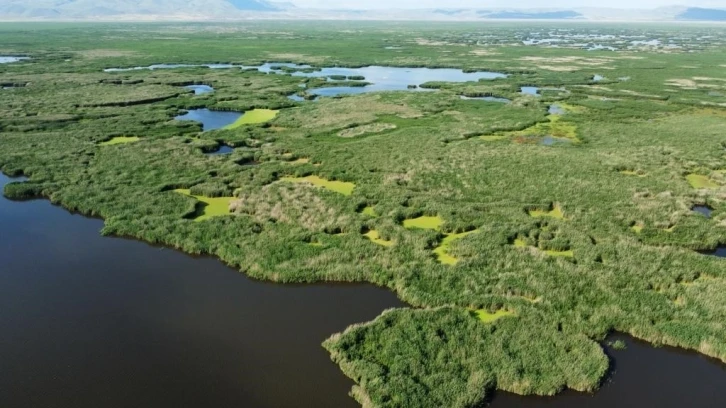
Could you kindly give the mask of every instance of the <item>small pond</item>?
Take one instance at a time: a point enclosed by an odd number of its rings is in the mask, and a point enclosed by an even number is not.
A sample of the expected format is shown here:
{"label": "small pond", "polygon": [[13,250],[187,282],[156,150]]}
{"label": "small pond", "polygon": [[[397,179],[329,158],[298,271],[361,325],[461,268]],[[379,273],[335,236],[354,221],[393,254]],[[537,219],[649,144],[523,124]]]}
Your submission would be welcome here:
{"label": "small pond", "polygon": [[193,90],[195,95],[200,95],[209,93],[214,92],[214,88],[210,86],[206,85],[191,85],[183,87],[190,90]]}
{"label": "small pond", "polygon": [[478,100],[490,102],[506,103],[510,103],[512,101],[506,98],[490,96],[482,97],[469,97],[462,95],[460,95],[460,99],[465,100]]}
{"label": "small pond", "polygon": [[231,153],[234,151],[234,148],[230,146],[226,145],[219,145],[216,150],[205,152],[206,155],[223,155]]}
{"label": "small pond", "polygon": [[540,143],[541,145],[548,146],[559,145],[572,144],[571,140],[564,138],[560,138],[551,136],[547,136],[543,137]]}
{"label": "small pond", "polygon": [[692,208],[692,211],[699,213],[703,215],[707,218],[711,218],[712,208],[709,207],[704,205],[697,205]]}
{"label": "small pond", "polygon": [[531,95],[539,97],[540,96],[539,91],[539,87],[529,86],[524,86],[520,88],[520,93],[526,95]]}
{"label": "small pond", "polygon": [[0,64],[12,63],[17,62],[24,60],[28,60],[29,58],[28,57],[10,56],[0,56]]}
{"label": "small pond", "polygon": [[[354,383],[344,375],[320,344],[323,340],[351,324],[369,321],[388,308],[404,306],[391,291],[362,284],[280,285],[253,280],[213,258],[189,256],[181,252],[128,239],[101,236],[104,222],[67,212],[45,200],[10,201],[0,194],[0,318],[2,334],[0,385],[2,408],[29,407],[152,407],[156,408],[213,407],[295,408],[310,407],[361,408],[348,394]],[[0,173],[0,192],[7,182],[22,180],[9,179]]]}
{"label": "small pond", "polygon": [[599,82],[605,79],[605,77],[601,75],[595,74],[597,75],[593,75],[592,80],[596,82]]}
{"label": "small pond", "polygon": [[555,104],[551,105],[550,105],[548,109],[548,113],[552,115],[562,115],[566,113],[565,109],[562,106]]}
{"label": "small pond", "polygon": [[214,110],[204,109],[196,109],[188,111],[186,114],[180,115],[175,117],[176,120],[189,120],[202,123],[203,131],[207,131],[211,130],[220,129],[232,124],[244,114],[240,112],[224,111],[212,111]]}

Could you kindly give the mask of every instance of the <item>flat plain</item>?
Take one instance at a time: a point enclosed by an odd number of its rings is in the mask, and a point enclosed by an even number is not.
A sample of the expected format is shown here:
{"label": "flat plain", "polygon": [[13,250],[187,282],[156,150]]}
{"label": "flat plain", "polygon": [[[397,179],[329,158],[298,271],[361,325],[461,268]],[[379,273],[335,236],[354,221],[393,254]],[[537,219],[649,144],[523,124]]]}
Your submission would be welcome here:
{"label": "flat plain", "polygon": [[[131,237],[197,254],[213,255],[253,278],[283,283],[368,282],[390,289],[411,307],[388,310],[375,320],[332,335],[323,345],[344,373],[356,382],[351,394],[364,406],[471,407],[484,402],[495,389],[521,394],[552,395],[564,390],[595,391],[611,366],[600,342],[611,332],[621,332],[657,345],[679,346],[726,362],[726,262],[721,256],[726,239],[726,29],[715,25],[529,24],[526,28],[512,24],[328,23],[257,22],[241,24],[2,24],[2,55],[29,57],[0,67],[0,170],[10,176],[25,175],[29,180],[7,184],[3,194],[14,199],[44,197],[70,210],[104,218],[103,234]],[[230,124],[204,130],[200,122],[174,119],[196,109],[242,114]],[[390,66],[391,77],[367,78],[355,69],[371,66],[377,74]],[[340,68],[345,75],[323,75],[319,69]],[[205,85],[213,91],[196,94],[191,85]],[[225,154],[209,155],[224,145],[232,148]],[[693,208],[710,208],[707,216]]]}

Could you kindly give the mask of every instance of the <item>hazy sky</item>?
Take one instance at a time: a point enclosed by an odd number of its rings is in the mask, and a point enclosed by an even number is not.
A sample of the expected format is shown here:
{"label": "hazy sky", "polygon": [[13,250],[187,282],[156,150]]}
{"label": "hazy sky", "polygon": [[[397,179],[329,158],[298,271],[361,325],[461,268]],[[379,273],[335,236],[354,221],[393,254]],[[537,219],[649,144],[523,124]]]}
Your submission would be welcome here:
{"label": "hazy sky", "polygon": [[695,7],[710,7],[726,9],[726,0],[594,0],[444,0],[314,0],[287,0],[300,7],[309,7],[331,9],[339,9],[348,8],[365,9],[382,8],[386,9],[395,8],[517,8],[549,8],[572,7],[597,7],[620,8],[654,8],[664,6],[680,5]]}

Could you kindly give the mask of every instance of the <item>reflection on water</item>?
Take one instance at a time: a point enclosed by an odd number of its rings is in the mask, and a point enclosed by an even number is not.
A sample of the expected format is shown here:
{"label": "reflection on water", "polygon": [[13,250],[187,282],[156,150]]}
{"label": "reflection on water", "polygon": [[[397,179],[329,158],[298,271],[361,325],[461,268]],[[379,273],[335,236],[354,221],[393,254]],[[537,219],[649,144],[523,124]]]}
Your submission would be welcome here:
{"label": "reflection on water", "polygon": [[[355,408],[360,406],[347,395],[353,382],[345,377],[320,344],[324,339],[354,323],[370,321],[387,308],[403,306],[390,291],[366,285],[277,285],[254,281],[212,258],[189,256],[174,250],[151,246],[138,241],[100,236],[103,221],[74,215],[43,200],[15,202],[0,197],[0,325],[2,329],[0,353],[0,392],[3,408],[53,407],[93,408],[138,407],[170,408],[189,407],[239,407],[274,408],[325,407]],[[0,191],[9,178],[0,175]]]}
{"label": "reflection on water", "polygon": [[198,109],[190,110],[185,114],[175,117],[176,120],[189,120],[202,123],[203,131],[207,131],[211,130],[220,129],[232,124],[243,115],[241,112],[223,111],[212,111],[214,110],[204,109]]}
{"label": "reflection on water", "polygon": [[552,115],[562,115],[566,113],[565,109],[561,106],[556,104],[551,104],[548,109],[548,113]]}

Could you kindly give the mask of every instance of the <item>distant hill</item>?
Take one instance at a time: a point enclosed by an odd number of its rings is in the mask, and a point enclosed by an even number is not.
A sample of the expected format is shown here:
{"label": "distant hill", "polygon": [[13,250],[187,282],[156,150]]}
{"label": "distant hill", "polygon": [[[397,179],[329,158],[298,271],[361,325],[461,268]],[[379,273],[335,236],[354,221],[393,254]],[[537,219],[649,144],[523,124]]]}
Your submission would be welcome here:
{"label": "distant hill", "polygon": [[510,11],[492,13],[485,16],[486,18],[497,19],[565,19],[582,18],[583,15],[574,11],[569,10],[565,11],[543,12],[515,12],[517,11],[509,12]]}
{"label": "distant hill", "polygon": [[704,21],[726,21],[726,10],[713,9],[701,8],[689,8],[675,17],[679,20]]}
{"label": "distant hill", "polygon": [[245,12],[268,12],[280,10],[276,6],[266,0],[102,0],[5,0],[0,2],[0,18],[21,18],[68,19],[121,18],[128,16],[142,17],[146,16],[158,19],[170,18],[175,19],[188,17],[192,19],[197,19],[201,17],[212,18],[232,18]]}
{"label": "distant hill", "polygon": [[236,8],[240,10],[257,11],[277,11],[279,8],[266,1],[260,0],[226,0]]}

